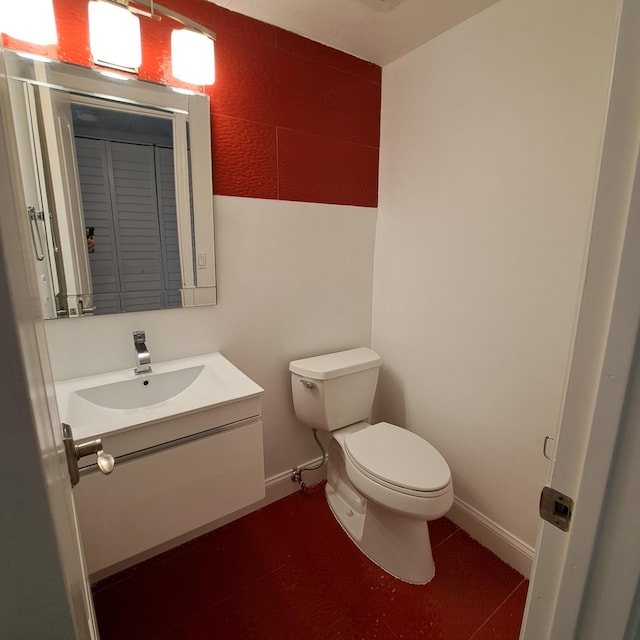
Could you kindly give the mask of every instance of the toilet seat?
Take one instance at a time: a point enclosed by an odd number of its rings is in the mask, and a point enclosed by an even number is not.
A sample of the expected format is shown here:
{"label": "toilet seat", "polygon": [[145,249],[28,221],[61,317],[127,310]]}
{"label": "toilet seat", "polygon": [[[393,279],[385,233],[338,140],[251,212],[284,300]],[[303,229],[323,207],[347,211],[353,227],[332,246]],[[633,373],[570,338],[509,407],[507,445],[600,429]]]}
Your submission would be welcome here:
{"label": "toilet seat", "polygon": [[400,427],[385,422],[381,422],[347,435],[344,441],[344,449],[350,460],[357,469],[372,480],[386,487],[407,494],[428,497],[440,495],[451,483],[450,469],[441,454],[431,445],[418,435]]}

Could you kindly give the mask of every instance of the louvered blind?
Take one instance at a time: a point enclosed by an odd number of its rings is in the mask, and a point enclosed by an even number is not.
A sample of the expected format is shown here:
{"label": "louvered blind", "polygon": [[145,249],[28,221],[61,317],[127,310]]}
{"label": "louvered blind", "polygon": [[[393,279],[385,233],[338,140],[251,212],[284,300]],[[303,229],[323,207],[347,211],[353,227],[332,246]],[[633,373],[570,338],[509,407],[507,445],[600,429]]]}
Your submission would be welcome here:
{"label": "louvered blind", "polygon": [[82,198],[86,225],[95,227],[95,251],[90,256],[96,313],[111,313],[119,311],[137,311],[181,306],[181,279],[177,232],[175,186],[172,150],[153,146],[82,138],[77,137],[76,142]]}

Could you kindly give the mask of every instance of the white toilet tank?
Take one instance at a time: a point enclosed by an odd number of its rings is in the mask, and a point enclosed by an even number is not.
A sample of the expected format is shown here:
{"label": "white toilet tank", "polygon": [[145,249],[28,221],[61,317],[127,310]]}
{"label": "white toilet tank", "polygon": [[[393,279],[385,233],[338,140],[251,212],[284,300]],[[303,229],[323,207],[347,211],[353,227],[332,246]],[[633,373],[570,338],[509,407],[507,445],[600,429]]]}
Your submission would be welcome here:
{"label": "white toilet tank", "polygon": [[381,360],[377,353],[368,348],[362,347],[349,350],[292,361],[289,367],[291,374],[293,401],[296,414],[299,420],[308,427],[326,431],[332,431],[360,421],[366,420],[369,416],[375,393]]}

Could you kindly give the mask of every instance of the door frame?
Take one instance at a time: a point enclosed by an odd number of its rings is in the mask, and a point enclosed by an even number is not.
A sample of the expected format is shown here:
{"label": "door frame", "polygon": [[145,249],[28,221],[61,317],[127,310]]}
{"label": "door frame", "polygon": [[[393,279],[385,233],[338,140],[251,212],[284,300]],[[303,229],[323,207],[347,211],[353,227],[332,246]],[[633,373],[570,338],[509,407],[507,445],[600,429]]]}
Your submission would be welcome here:
{"label": "door frame", "polygon": [[2,209],[0,217],[0,360],[2,367],[0,374],[0,526],[2,532],[0,597],[3,631],[8,637],[95,640],[98,636],[74,507],[59,421],[34,268],[30,259],[26,207],[18,169],[19,165],[3,53],[0,44],[0,191],[2,195]]}
{"label": "door frame", "polygon": [[574,637],[580,624],[584,594],[589,583],[589,570],[596,561],[599,545],[599,525],[605,502],[608,477],[615,462],[615,450],[621,428],[640,316],[640,289],[637,284],[640,273],[640,174],[638,167],[640,144],[640,27],[640,3],[634,0],[624,0],[621,9],[618,38],[600,166],[594,198],[594,214],[585,280],[561,425],[556,438],[555,454],[548,481],[549,485],[574,499],[575,505],[570,531],[566,534],[542,520],[538,535],[537,548],[520,640],[564,640]]}

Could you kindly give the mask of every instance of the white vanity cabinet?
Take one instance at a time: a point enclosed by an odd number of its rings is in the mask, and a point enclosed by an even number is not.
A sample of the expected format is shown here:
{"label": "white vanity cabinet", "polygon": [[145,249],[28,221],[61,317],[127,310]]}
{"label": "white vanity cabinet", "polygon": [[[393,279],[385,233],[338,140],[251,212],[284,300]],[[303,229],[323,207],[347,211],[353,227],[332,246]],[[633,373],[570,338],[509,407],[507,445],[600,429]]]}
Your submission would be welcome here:
{"label": "white vanity cabinet", "polygon": [[[72,490],[89,574],[107,575],[113,567],[114,571],[161,545],[166,549],[174,539],[185,539],[189,534],[263,498],[265,494],[261,408],[262,389],[238,370],[218,353],[204,361],[212,370],[210,381],[221,380],[207,394],[210,403],[205,406],[158,418],[163,409],[157,404],[138,410],[117,411],[95,407],[93,425],[113,422],[114,429],[80,427],[74,435],[79,445],[100,436],[104,451],[116,459],[112,474],[104,475],[97,470],[95,456],[80,458],[80,482]],[[106,379],[102,377],[62,383],[57,390],[62,419],[74,416],[72,409],[79,399],[69,398],[86,384],[93,385]],[[174,407],[186,408],[191,400],[183,395],[162,403],[169,414]],[[181,367],[194,365],[190,359],[179,362]],[[138,424],[130,424],[133,415],[137,415]],[[147,378],[153,386],[153,374]]]}
{"label": "white vanity cabinet", "polygon": [[81,476],[81,481],[74,489],[74,496],[89,573],[92,574],[201,527],[263,498],[264,494],[264,475],[261,419],[257,418],[233,427],[127,461],[117,459],[113,474],[106,476],[95,470]]}

